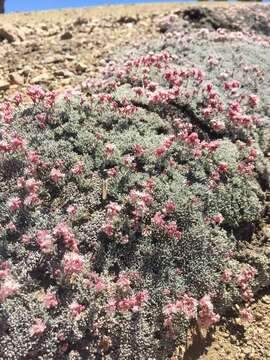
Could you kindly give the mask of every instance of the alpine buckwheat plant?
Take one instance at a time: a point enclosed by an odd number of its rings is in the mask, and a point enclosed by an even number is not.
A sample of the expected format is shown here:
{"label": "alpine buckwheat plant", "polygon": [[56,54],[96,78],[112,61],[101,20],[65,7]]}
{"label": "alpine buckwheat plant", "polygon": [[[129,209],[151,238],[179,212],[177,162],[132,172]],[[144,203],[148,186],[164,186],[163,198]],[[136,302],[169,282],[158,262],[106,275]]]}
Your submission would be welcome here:
{"label": "alpine buckwheat plant", "polygon": [[[269,253],[263,251],[267,240],[261,230],[269,220],[269,142],[270,53],[269,40],[252,34],[200,30],[192,34],[169,33],[159,41],[147,44],[119,56],[119,61],[109,63],[101,79],[92,79],[83,84],[83,91],[72,90],[63,94],[48,92],[37,86],[28,88],[29,102],[24,104],[19,94],[1,105],[0,140],[0,359],[14,360],[29,359],[64,359],[161,360],[171,358],[176,347],[185,341],[187,329],[191,326],[207,329],[216,324],[227,309],[241,305],[239,315],[245,320],[252,321],[252,314],[249,305],[254,299],[254,292],[269,283]],[[252,251],[253,243],[261,251]]]}

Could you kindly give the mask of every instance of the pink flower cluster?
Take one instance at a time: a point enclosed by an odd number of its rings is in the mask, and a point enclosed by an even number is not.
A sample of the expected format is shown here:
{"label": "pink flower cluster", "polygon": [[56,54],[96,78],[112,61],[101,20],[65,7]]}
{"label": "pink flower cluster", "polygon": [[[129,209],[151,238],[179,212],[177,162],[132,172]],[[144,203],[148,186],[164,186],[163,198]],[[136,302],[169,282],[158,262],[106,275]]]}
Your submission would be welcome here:
{"label": "pink flower cluster", "polygon": [[196,299],[191,295],[187,293],[185,293],[181,295],[181,299],[174,302],[169,303],[165,306],[164,313],[166,317],[165,318],[164,323],[165,329],[166,327],[168,337],[174,338],[176,336],[176,332],[174,328],[174,322],[176,318],[178,315],[182,315],[187,319],[189,320],[197,318],[197,308],[198,304]]}
{"label": "pink flower cluster", "polygon": [[18,293],[20,287],[11,274],[10,271],[9,265],[7,261],[5,261],[0,264],[0,304],[4,302],[7,298],[14,295]]}
{"label": "pink flower cluster", "polygon": [[240,295],[242,299],[246,302],[252,302],[254,299],[254,295],[252,290],[249,286],[250,282],[254,279],[257,273],[257,270],[251,266],[247,268],[242,270],[236,279],[236,282],[240,289]]}
{"label": "pink flower cluster", "polygon": [[209,295],[206,295],[199,301],[200,309],[198,313],[198,325],[204,328],[208,328],[212,325],[216,323],[220,320],[220,316],[214,312],[214,308]]}
{"label": "pink flower cluster", "polygon": [[67,253],[64,255],[62,263],[63,263],[63,268],[64,274],[70,275],[71,274],[75,273],[79,273],[83,271],[84,264],[84,260],[83,256],[75,252],[69,252],[71,253]]}
{"label": "pink flower cluster", "polygon": [[71,318],[76,319],[78,318],[81,313],[85,310],[86,306],[78,303],[77,301],[73,301],[69,306],[70,314]]}
{"label": "pink flower cluster", "polygon": [[39,318],[37,318],[34,323],[31,327],[29,331],[31,336],[41,336],[44,332],[46,330],[46,326],[44,320]]}
{"label": "pink flower cluster", "polygon": [[78,250],[78,244],[74,234],[71,228],[64,222],[63,222],[61,223],[60,223],[54,228],[53,233],[54,236],[60,238],[62,238],[64,241],[65,246],[69,247],[73,252],[77,252]]}

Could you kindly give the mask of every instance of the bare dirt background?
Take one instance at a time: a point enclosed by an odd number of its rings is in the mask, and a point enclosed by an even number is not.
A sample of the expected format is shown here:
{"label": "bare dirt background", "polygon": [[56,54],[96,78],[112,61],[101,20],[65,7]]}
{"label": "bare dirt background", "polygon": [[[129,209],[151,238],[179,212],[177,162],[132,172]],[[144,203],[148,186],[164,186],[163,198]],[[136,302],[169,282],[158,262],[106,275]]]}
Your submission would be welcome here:
{"label": "bare dirt background", "polygon": [[[97,75],[99,70],[111,53],[119,48],[147,38],[151,39],[160,36],[160,20],[169,14],[176,13],[179,9],[183,9],[187,5],[169,4],[146,4],[122,6],[111,6],[79,9],[0,15],[0,99],[6,98],[17,91],[24,91],[29,84],[39,84],[49,89],[58,90],[77,85],[87,78]],[[240,320],[229,315],[203,340],[191,342],[185,354],[184,359],[219,360],[227,359],[260,360],[270,359],[270,291],[258,295],[256,302],[252,306],[254,314],[254,321],[249,324],[243,324]],[[242,5],[230,5],[218,2],[199,6],[244,6]],[[179,351],[178,359],[183,357]]]}

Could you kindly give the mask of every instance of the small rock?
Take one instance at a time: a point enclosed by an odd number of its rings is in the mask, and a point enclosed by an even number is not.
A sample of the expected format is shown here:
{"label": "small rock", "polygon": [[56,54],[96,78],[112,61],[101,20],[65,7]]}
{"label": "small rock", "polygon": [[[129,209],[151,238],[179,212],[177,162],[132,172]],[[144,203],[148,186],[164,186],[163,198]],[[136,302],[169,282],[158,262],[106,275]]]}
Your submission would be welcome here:
{"label": "small rock", "polygon": [[77,63],[76,66],[76,70],[80,72],[85,72],[87,70],[88,66],[83,63]]}
{"label": "small rock", "polygon": [[131,23],[136,24],[138,21],[138,19],[134,17],[130,16],[122,16],[116,21],[120,24],[126,24]]}
{"label": "small rock", "polygon": [[10,74],[9,75],[9,76],[11,83],[21,85],[25,84],[24,83],[24,77],[19,74],[15,72],[14,72]]}
{"label": "small rock", "polygon": [[4,80],[0,80],[0,90],[7,90],[9,88],[10,84],[10,83]]}
{"label": "small rock", "polygon": [[60,37],[61,40],[68,40],[72,38],[73,36],[71,32],[69,31],[67,31],[63,33]]}
{"label": "small rock", "polygon": [[54,56],[50,56],[45,59],[44,62],[46,64],[59,63],[64,61],[64,59],[62,55],[52,55]]}
{"label": "small rock", "polygon": [[51,80],[51,76],[49,74],[45,73],[41,74],[37,76],[32,79],[31,79],[30,83],[32,84],[47,83]]}
{"label": "small rock", "polygon": [[48,25],[44,23],[41,23],[40,26],[41,29],[45,31],[48,31]]}
{"label": "small rock", "polygon": [[87,24],[88,23],[88,19],[87,18],[79,17],[78,17],[73,24],[75,25],[73,26],[80,26],[84,24]]}
{"label": "small rock", "polygon": [[64,78],[68,78],[74,76],[74,73],[68,70],[64,69],[59,69],[61,70],[57,70],[53,73],[57,76],[63,76]]}
{"label": "small rock", "polygon": [[0,41],[6,40],[10,43],[15,42],[17,39],[16,33],[14,28],[10,26],[5,25],[5,26],[0,27]]}

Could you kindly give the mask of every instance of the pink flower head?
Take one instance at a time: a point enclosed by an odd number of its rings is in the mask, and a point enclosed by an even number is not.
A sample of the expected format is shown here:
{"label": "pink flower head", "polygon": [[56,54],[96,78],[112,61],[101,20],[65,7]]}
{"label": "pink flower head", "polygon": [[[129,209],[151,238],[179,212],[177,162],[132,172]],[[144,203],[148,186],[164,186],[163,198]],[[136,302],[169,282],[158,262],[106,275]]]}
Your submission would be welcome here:
{"label": "pink flower head", "polygon": [[219,165],[218,170],[219,173],[224,173],[228,172],[228,170],[229,168],[227,163],[223,162],[222,161]]}
{"label": "pink flower head", "polygon": [[118,173],[118,169],[116,166],[112,168],[107,170],[107,173],[109,177],[116,177]]}
{"label": "pink flower head", "polygon": [[9,274],[10,273],[9,264],[7,261],[3,261],[0,265],[0,280],[3,279],[5,279]]}
{"label": "pink flower head", "polygon": [[22,204],[22,203],[21,199],[17,196],[12,198],[8,201],[8,206],[10,210],[10,211],[15,212],[21,208]]}
{"label": "pink flower head", "polygon": [[53,234],[57,237],[63,238],[64,242],[65,245],[69,247],[72,251],[77,252],[78,250],[77,240],[71,228],[64,222],[60,223],[54,228]]}
{"label": "pink flower head", "polygon": [[157,212],[152,219],[153,224],[160,228],[164,227],[165,223],[164,216],[165,215],[160,212]]}
{"label": "pink flower head", "polygon": [[106,144],[105,149],[105,155],[107,158],[112,156],[115,152],[116,148],[115,144],[109,143],[110,144]]}
{"label": "pink flower head", "polygon": [[31,85],[33,86],[28,87],[27,92],[27,96],[28,94],[34,103],[35,103],[40,100],[44,98],[45,96],[45,92],[40,86],[36,85]]}
{"label": "pink flower head", "polygon": [[65,174],[61,173],[61,171],[55,168],[53,168],[50,173],[50,177],[53,182],[57,183],[62,179],[64,178]]}
{"label": "pink flower head", "polygon": [[130,290],[131,289],[130,286],[131,283],[129,279],[126,275],[120,275],[118,281],[117,279],[117,284],[119,288],[123,291],[125,291],[125,292]]}
{"label": "pink flower head", "polygon": [[[25,185],[24,186],[29,193],[36,193],[38,191],[39,187],[39,182],[38,182],[33,178],[31,178],[25,181]],[[18,184],[18,188],[19,187],[23,184],[23,180],[22,178]],[[19,182],[19,179],[18,180]]]}
{"label": "pink flower head", "polygon": [[77,175],[81,175],[83,172],[84,168],[84,164],[81,160],[79,163],[79,164],[74,167],[70,170],[72,174]]}
{"label": "pink flower head", "polygon": [[122,208],[122,206],[115,202],[111,202],[106,206],[107,212],[107,216],[110,220],[111,219],[119,214]]}
{"label": "pink flower head", "polygon": [[75,205],[69,205],[66,210],[69,215],[74,216],[76,215],[77,211],[77,206]]}
{"label": "pink flower head", "polygon": [[31,241],[31,237],[28,235],[27,234],[23,234],[21,238],[22,243],[26,245],[30,243]]}
{"label": "pink flower head", "polygon": [[36,235],[37,237],[37,242],[40,247],[42,252],[46,253],[50,253],[53,249],[54,241],[55,241],[53,237],[49,233],[47,230],[39,230]]}
{"label": "pink flower head", "polygon": [[244,307],[240,309],[239,312],[242,319],[249,322],[253,321],[254,318],[251,310],[245,307]]}
{"label": "pink flower head", "polygon": [[75,252],[65,253],[63,260],[63,270],[65,274],[68,274],[79,273],[83,271],[84,264],[84,260],[83,256]]}
{"label": "pink flower head", "polygon": [[164,155],[165,154],[167,150],[165,146],[166,145],[162,145],[158,147],[155,151],[155,155],[156,157],[160,157]]}
{"label": "pink flower head", "polygon": [[217,213],[219,214],[215,214],[212,218],[214,223],[218,225],[222,223],[224,220],[224,218],[221,213]]}
{"label": "pink flower head", "polygon": [[107,222],[102,228],[104,232],[108,237],[112,237],[114,233],[114,228],[111,222]]}
{"label": "pink flower head", "polygon": [[7,276],[2,283],[0,287],[0,304],[4,302],[6,299],[7,298],[14,295],[18,292],[19,288],[19,284],[10,276]]}
{"label": "pink flower head", "polygon": [[229,283],[232,279],[233,274],[231,270],[227,269],[225,271],[224,269],[224,273],[223,271],[220,281],[221,279],[221,282],[225,283]]}
{"label": "pink flower head", "polygon": [[174,238],[178,240],[181,238],[181,230],[180,232],[177,228],[176,222],[174,221],[171,222],[165,225],[165,229],[167,234],[169,237],[170,238]]}
{"label": "pink flower head", "polygon": [[165,209],[164,207],[163,211],[165,214],[169,214],[175,210],[176,209],[176,205],[172,200],[168,200],[166,204],[165,205]]}
{"label": "pink flower head", "polygon": [[44,295],[43,300],[43,305],[48,309],[56,307],[58,305],[58,301],[55,294],[49,291]]}
{"label": "pink flower head", "polygon": [[145,151],[141,145],[139,144],[135,144],[133,147],[135,156],[137,157],[141,157],[144,153]]}
{"label": "pink flower head", "polygon": [[36,320],[35,318],[35,323],[31,326],[30,331],[30,335],[33,336],[41,336],[44,332],[46,328],[46,326],[43,320],[39,318],[37,318]]}
{"label": "pink flower head", "polygon": [[220,316],[213,311],[213,305],[209,296],[210,295],[205,295],[199,302],[201,310],[199,312],[198,322],[201,327],[203,327],[207,328],[214,324],[220,320]]}
{"label": "pink flower head", "polygon": [[249,94],[248,102],[251,107],[256,107],[260,100],[259,96],[252,94],[250,96]]}
{"label": "pink flower head", "polygon": [[113,316],[116,310],[116,305],[117,303],[115,299],[113,298],[109,298],[106,305],[106,310],[109,315]]}
{"label": "pink flower head", "polygon": [[85,309],[86,308],[85,305],[80,304],[76,301],[74,301],[69,305],[70,315],[73,319],[76,319]]}

